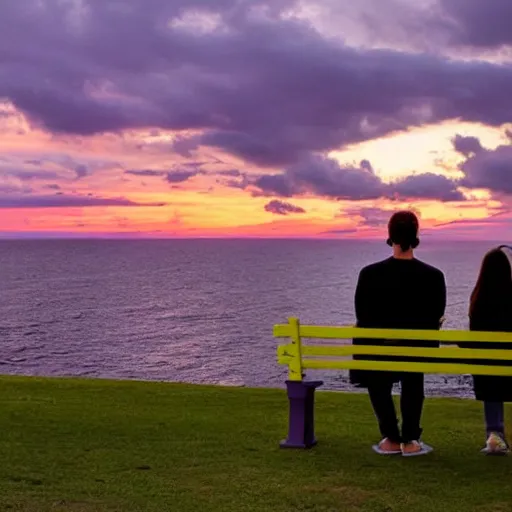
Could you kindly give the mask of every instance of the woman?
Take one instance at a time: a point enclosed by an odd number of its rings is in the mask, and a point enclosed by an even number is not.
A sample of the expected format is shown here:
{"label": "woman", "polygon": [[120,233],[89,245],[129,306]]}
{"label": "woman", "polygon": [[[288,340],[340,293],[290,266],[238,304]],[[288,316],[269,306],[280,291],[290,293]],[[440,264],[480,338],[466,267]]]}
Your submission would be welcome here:
{"label": "woman", "polygon": [[[486,254],[482,262],[479,277],[471,295],[469,312],[470,324],[470,330],[481,331],[512,332],[512,268],[508,257],[501,246],[490,251]],[[512,401],[512,377],[473,375],[474,391],[476,399],[484,402],[484,410],[487,438],[486,447],[482,450],[489,454],[505,454],[510,450],[505,438],[504,419],[504,402]],[[472,343],[465,346],[468,348],[495,349],[512,349],[510,344],[489,343]],[[487,364],[497,364],[495,361]]]}

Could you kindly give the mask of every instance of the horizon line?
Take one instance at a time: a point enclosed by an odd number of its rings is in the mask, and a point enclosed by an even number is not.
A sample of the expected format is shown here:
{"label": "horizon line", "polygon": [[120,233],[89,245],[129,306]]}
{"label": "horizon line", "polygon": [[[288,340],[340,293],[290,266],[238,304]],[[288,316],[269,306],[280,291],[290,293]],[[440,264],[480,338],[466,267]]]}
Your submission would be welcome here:
{"label": "horizon line", "polygon": [[[63,235],[59,234],[38,236],[33,234],[27,236],[19,235],[8,235],[0,234],[0,242],[17,241],[75,241],[79,240],[84,241],[140,241],[203,240],[263,240],[288,241],[292,240],[299,241],[327,241],[350,242],[380,242],[385,243],[385,237],[345,237],[299,236],[249,236],[245,235],[239,236],[231,236],[227,235],[215,236],[210,235],[200,236],[158,236],[144,235],[140,236],[109,234],[103,236],[98,234],[78,235]],[[504,243],[502,239],[466,238],[457,238],[439,237],[428,235],[426,239],[437,242],[447,242],[451,243],[456,242],[471,242]]]}

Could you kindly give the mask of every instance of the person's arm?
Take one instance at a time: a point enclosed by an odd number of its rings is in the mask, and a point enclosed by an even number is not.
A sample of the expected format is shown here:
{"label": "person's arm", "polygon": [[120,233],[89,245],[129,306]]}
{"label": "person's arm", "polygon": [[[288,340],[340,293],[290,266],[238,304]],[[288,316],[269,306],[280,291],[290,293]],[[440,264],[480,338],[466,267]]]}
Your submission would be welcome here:
{"label": "person's arm", "polygon": [[355,293],[355,301],[356,325],[361,327],[365,325],[370,315],[370,308],[371,292],[369,289],[369,282],[366,269],[362,269],[359,275]]}
{"label": "person's arm", "polygon": [[440,271],[439,284],[439,299],[438,308],[439,328],[441,328],[445,320],[446,300],[446,284],[444,274]]}
{"label": "person's arm", "polygon": [[[362,269],[359,275],[354,298],[356,318],[356,327],[360,327],[362,328],[367,327],[372,324],[368,324],[371,313],[371,308],[370,301],[372,296],[370,286],[371,281],[368,278],[368,273],[366,269]],[[371,341],[365,338],[353,338],[352,343],[355,345],[365,345],[372,344]],[[354,360],[363,359],[367,356],[355,355],[353,357]]]}

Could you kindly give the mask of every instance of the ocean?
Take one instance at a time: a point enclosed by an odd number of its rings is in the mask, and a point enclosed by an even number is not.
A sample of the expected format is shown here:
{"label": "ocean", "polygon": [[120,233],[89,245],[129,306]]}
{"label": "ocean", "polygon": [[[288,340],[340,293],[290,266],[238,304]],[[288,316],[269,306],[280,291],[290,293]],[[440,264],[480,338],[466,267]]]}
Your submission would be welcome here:
{"label": "ocean", "polygon": [[[0,242],[0,373],[43,376],[73,376],[171,381],[232,385],[283,387],[287,370],[276,363],[276,347],[279,341],[272,337],[273,324],[286,323],[288,316],[298,316],[302,323],[348,325],[354,322],[353,298],[358,272],[366,264],[389,256],[389,248],[381,241],[301,240],[33,240]],[[445,273],[448,291],[447,320],[443,328],[466,328],[468,298],[475,281],[482,256],[493,245],[488,242],[439,242],[425,238],[417,252],[417,257],[440,268]],[[471,396],[470,376],[426,376],[428,395]],[[325,379],[325,389],[352,390],[345,372],[312,372],[311,377]]]}

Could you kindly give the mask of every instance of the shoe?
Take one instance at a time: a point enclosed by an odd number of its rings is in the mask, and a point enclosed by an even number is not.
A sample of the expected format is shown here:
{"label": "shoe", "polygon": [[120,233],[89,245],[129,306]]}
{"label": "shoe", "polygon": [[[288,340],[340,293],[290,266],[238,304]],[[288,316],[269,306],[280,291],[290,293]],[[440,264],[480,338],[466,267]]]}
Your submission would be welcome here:
{"label": "shoe", "polygon": [[372,446],[373,450],[380,455],[397,455],[401,453],[400,443],[389,440],[389,438],[384,438],[376,445]]}
{"label": "shoe", "polygon": [[433,451],[433,448],[430,446],[417,440],[413,440],[406,443],[401,443],[401,450],[402,456],[407,457],[418,456],[425,455]]}
{"label": "shoe", "polygon": [[495,432],[491,432],[487,440],[486,445],[481,451],[487,455],[505,455],[509,452],[509,448],[507,443],[499,433]]}

